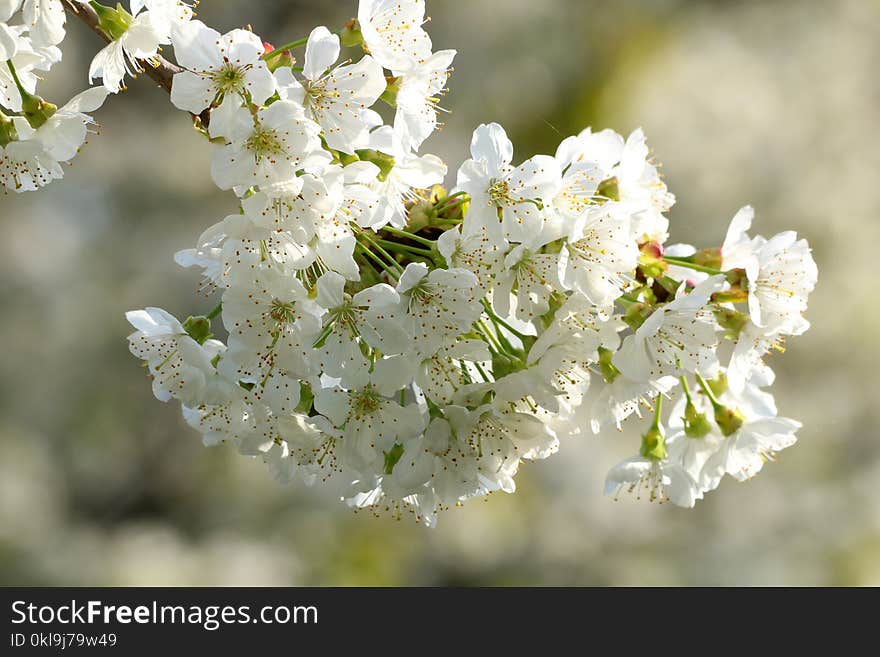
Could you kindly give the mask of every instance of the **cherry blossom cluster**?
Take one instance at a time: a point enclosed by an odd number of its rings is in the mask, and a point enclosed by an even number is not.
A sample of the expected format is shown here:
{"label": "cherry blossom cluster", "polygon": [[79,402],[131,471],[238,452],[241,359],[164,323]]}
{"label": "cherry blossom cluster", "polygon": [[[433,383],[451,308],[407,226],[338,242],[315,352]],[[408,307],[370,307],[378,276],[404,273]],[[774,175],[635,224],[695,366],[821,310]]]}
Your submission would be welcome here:
{"label": "cherry blossom cluster", "polygon": [[[215,185],[237,197],[236,210],[204,232],[195,247],[178,252],[176,263],[202,273],[201,290],[218,298],[213,312],[181,321],[159,307],[129,312],[131,352],[147,364],[156,398],[181,402],[184,417],[208,445],[230,443],[242,454],[263,460],[277,479],[332,483],[351,507],[406,513],[431,526],[439,510],[497,491],[513,492],[520,464],[554,455],[563,439],[597,433],[643,415],[645,426],[634,456],[610,469],[606,493],[630,492],[690,508],[726,476],[746,481],[795,440],[800,423],[778,415],[769,387],[775,377],[763,357],[810,326],[803,315],[818,272],[806,241],[787,231],[768,239],[751,235],[752,208],[738,211],[721,246],[704,249],[668,243],[668,213],[675,200],[658,173],[640,129],[627,136],[589,129],[563,140],[553,155],[535,155],[519,163],[504,128],[494,122],[478,126],[453,182],[442,159],[421,149],[435,130],[455,51],[435,50],[426,30],[424,0],[360,0],[357,17],[337,31],[316,27],[308,37],[274,48],[248,29],[221,34],[195,19],[190,5],[173,0],[132,0],[130,10],[93,7],[111,43],[95,57],[89,76],[102,79],[105,92],[119,92],[124,78],[170,45],[180,70],[173,78],[170,100],[214,147],[210,172]],[[46,67],[63,20],[35,17],[26,0],[23,27],[2,26],[3,47],[19,76],[4,91],[5,163],[29,140],[48,152],[50,140],[25,115],[34,81],[27,67]],[[32,188],[46,182],[27,167],[12,176],[13,188]],[[80,105],[77,122],[89,124]]]}

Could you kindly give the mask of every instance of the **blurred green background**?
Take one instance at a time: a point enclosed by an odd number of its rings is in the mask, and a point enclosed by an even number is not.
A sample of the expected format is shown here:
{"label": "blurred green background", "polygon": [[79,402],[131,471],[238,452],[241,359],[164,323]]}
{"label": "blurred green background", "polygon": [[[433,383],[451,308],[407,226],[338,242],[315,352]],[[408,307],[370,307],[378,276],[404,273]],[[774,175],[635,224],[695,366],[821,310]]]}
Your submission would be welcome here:
{"label": "blurred green background", "polygon": [[[880,317],[873,283],[880,240],[880,75],[880,4],[871,0],[802,0],[689,2],[672,0],[428,0],[434,46],[459,49],[445,107],[452,110],[444,130],[425,145],[455,168],[467,155],[470,131],[480,122],[499,121],[510,131],[519,159],[553,150],[560,139],[588,125],[626,132],[642,125],[678,204],[672,209],[672,240],[718,245],[735,210],[749,202],[757,208],[756,232],[795,229],[811,241],[821,274],[808,314],[814,328],[770,361],[780,376],[775,389],[781,413],[804,421],[799,443],[748,484],[728,480],[693,511],[601,496],[606,469],[636,448],[631,433],[564,440],[559,455],[523,469],[517,495],[498,494],[441,515],[437,530],[350,511],[320,489],[274,483],[262,465],[224,448],[206,449],[180,418],[178,405],[156,402],[142,368],[127,352],[125,310],[156,304],[182,317],[215,305],[196,293],[198,275],[173,264],[173,252],[192,245],[202,230],[235,209],[234,198],[213,188],[208,171],[211,149],[145,76],[95,115],[101,126],[60,182],[37,194],[3,196],[0,206],[0,584],[140,585],[239,584],[311,585],[588,584],[880,584],[880,459],[877,339]],[[265,39],[279,43],[307,34],[314,25],[338,26],[356,12],[356,0],[202,1],[199,17],[222,31],[250,23]],[[101,44],[81,24],[71,24],[63,61],[40,89],[58,105],[85,85],[88,61]]]}

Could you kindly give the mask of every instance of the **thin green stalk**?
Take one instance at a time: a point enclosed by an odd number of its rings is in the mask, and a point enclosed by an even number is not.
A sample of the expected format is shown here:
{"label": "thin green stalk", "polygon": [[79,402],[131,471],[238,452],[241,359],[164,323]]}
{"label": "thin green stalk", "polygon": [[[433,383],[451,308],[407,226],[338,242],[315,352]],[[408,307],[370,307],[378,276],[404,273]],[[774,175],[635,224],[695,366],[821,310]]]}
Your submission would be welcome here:
{"label": "thin green stalk", "polygon": [[651,427],[652,430],[656,431],[660,431],[663,400],[663,395],[659,394],[656,401],[654,417]]}
{"label": "thin green stalk", "polygon": [[306,45],[308,42],[308,37],[303,37],[303,38],[284,44],[267,53],[264,53],[261,58],[265,61],[269,61],[281,53]]}
{"label": "thin green stalk", "polygon": [[435,244],[435,242],[412,233],[389,226],[384,226],[382,230],[391,234],[411,240],[433,249]]}
{"label": "thin green stalk", "polygon": [[364,232],[359,235],[378,251],[394,268],[402,272],[404,268],[397,261],[393,256],[386,251],[383,247],[378,244]]}
{"label": "thin green stalk", "polygon": [[515,329],[495,313],[488,301],[484,298],[481,302],[491,320],[505,329],[525,343],[527,336]]}
{"label": "thin green stalk", "polygon": [[695,377],[702,390],[707,396],[715,410],[724,407],[717,398],[711,388],[703,377],[699,374],[695,372]]}
{"label": "thin green stalk", "polygon": [[682,387],[684,393],[688,404],[693,405],[693,402],[687,378],[685,375],[680,376],[680,380]]}
{"label": "thin green stalk", "polygon": [[222,311],[223,306],[221,301],[207,316],[207,320],[212,320],[218,316]]}
{"label": "thin green stalk", "polygon": [[361,252],[375,262],[380,268],[382,270],[397,278],[399,274],[398,269],[391,269],[385,261],[372,252],[362,244],[358,242],[357,246]]}
{"label": "thin green stalk", "polygon": [[425,249],[410,246],[387,240],[379,239],[378,238],[377,243],[392,251],[397,251],[406,255],[413,254],[424,258],[431,259],[432,255],[432,252]]}
{"label": "thin green stalk", "polygon": [[713,275],[724,274],[721,270],[697,264],[689,261],[685,258],[672,257],[664,255],[663,260],[669,264],[678,266]]}

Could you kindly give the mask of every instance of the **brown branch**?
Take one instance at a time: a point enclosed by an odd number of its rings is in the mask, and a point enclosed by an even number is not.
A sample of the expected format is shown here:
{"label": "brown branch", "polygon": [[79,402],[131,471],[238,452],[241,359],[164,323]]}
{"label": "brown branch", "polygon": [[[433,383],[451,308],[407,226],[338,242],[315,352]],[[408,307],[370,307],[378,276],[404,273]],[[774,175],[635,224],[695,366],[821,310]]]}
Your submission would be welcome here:
{"label": "brown branch", "polygon": [[[157,55],[154,62],[140,60],[137,62],[143,70],[145,74],[155,81],[159,86],[170,94],[173,76],[183,69]],[[62,0],[63,5],[68,14],[76,16],[106,42],[110,43],[111,39],[100,27],[98,15],[92,7],[86,4],[81,4],[75,0]]]}

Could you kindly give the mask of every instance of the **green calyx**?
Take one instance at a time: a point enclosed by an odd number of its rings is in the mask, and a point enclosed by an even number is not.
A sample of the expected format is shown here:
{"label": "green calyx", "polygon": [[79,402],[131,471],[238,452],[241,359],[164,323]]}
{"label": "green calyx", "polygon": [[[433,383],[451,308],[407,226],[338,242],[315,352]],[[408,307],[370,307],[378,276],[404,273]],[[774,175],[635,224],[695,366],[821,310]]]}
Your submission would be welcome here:
{"label": "green calyx", "polygon": [[600,199],[612,201],[619,201],[620,199],[618,181],[616,177],[612,177],[601,182],[598,187],[595,194]]}
{"label": "green calyx", "polygon": [[386,76],[386,88],[380,97],[380,99],[391,107],[396,108],[396,101],[401,85],[402,81],[401,77]]}
{"label": "green calyx", "polygon": [[378,177],[379,181],[385,181],[387,177],[395,165],[395,161],[393,157],[382,152],[371,149],[363,149],[355,151],[361,161],[367,161],[373,163],[380,169],[380,173]]}
{"label": "green calyx", "polygon": [[493,376],[497,379],[520,370],[524,369],[525,365],[523,361],[506,354],[496,353],[492,353],[492,370]]}
{"label": "green calyx", "polygon": [[600,371],[606,383],[612,383],[620,374],[619,370],[612,364],[613,351],[604,347],[598,347],[599,360],[598,363]]}
{"label": "green calyx", "polygon": [[32,128],[37,129],[46,123],[57,111],[57,106],[39,97],[32,94],[22,95],[22,113]]}
{"label": "green calyx", "polygon": [[712,404],[714,411],[714,420],[724,436],[730,436],[741,428],[745,419],[742,413],[737,409],[731,408],[721,403],[718,398],[727,390],[727,381],[725,376],[721,375],[711,381],[707,381],[697,373],[696,378],[704,393]]}
{"label": "green calyx", "polygon": [[437,218],[433,203],[428,200],[418,200],[412,207],[408,214],[407,230],[414,233],[432,224]]}
{"label": "green calyx", "polygon": [[353,18],[345,25],[340,35],[340,41],[342,46],[347,47],[355,47],[364,45],[364,40],[358,20]]}
{"label": "green calyx", "polygon": [[711,424],[706,415],[698,411],[696,407],[688,400],[683,418],[685,434],[690,438],[700,439],[706,436],[711,430]]}
{"label": "green calyx", "polygon": [[728,383],[725,374],[721,373],[715,378],[707,381],[707,384],[715,396],[719,397],[728,390]]}
{"label": "green calyx", "polygon": [[644,303],[636,302],[628,306],[622,320],[633,330],[637,330],[652,313],[654,309],[650,306]]}
{"label": "green calyx", "polygon": [[723,405],[720,405],[715,408],[715,413],[714,418],[721,431],[724,436],[730,436],[741,428],[744,422],[744,416],[740,411]]}
{"label": "green calyx", "polygon": [[642,438],[642,444],[640,450],[641,456],[656,461],[666,460],[667,454],[664,429],[658,424],[654,424]]}
{"label": "green calyx", "polygon": [[10,143],[18,140],[18,134],[14,122],[11,118],[0,112],[0,147],[4,147]]}
{"label": "green calyx", "polygon": [[22,110],[21,115],[24,116],[32,128],[37,129],[47,122],[57,111],[57,106],[49,102],[38,96],[27,91],[22,84],[19,78],[13,62],[10,60],[7,65],[21,98],[22,106]]}
{"label": "green calyx", "polygon": [[384,461],[384,474],[389,475],[393,474],[393,470],[395,466],[400,460],[404,454],[404,450],[403,446],[399,444],[395,444],[389,451],[384,453],[385,456]]}
{"label": "green calyx", "polygon": [[183,322],[183,326],[188,335],[199,344],[203,344],[212,337],[211,330],[211,322],[207,317],[201,316],[190,316]]}
{"label": "green calyx", "polygon": [[714,315],[718,323],[725,331],[725,336],[734,340],[738,339],[741,332],[748,322],[749,316],[736,310],[726,308],[716,307],[714,310]]}
{"label": "green calyx", "polygon": [[98,25],[111,39],[117,40],[130,28],[134,21],[134,17],[122,7],[121,3],[117,3],[116,8],[112,9],[92,0],[89,4],[95,11],[98,17]]}
{"label": "green calyx", "polygon": [[654,242],[650,242],[640,246],[639,267],[646,278],[659,279],[663,277],[668,268],[668,264],[663,260],[662,253],[662,249]]}

